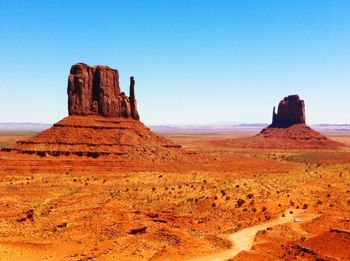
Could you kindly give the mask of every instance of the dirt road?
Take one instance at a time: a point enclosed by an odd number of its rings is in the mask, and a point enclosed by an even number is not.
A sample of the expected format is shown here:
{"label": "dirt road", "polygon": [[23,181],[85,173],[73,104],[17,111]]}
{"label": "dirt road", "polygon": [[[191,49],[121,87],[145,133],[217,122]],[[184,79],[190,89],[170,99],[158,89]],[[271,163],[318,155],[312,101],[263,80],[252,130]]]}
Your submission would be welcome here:
{"label": "dirt road", "polygon": [[252,248],[254,241],[256,235],[258,231],[267,229],[267,228],[289,223],[294,222],[294,218],[300,218],[302,223],[309,221],[317,217],[319,215],[307,213],[303,213],[303,211],[294,209],[288,209],[284,214],[284,216],[281,215],[280,217],[274,220],[268,222],[243,229],[232,234],[223,236],[225,238],[229,240],[232,244],[232,248],[228,250],[218,253],[193,259],[191,261],[217,261],[226,260],[234,257],[242,251],[248,251]]}

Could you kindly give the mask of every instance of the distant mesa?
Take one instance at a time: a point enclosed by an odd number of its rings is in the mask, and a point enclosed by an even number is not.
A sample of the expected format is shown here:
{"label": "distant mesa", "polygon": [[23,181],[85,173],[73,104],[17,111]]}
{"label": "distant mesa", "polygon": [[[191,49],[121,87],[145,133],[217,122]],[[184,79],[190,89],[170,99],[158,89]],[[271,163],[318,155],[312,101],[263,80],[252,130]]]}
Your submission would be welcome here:
{"label": "distant mesa", "polygon": [[104,155],[116,155],[131,160],[137,158],[142,159],[151,158],[153,162],[159,158],[175,159],[180,158],[183,153],[181,146],[175,144],[171,141],[155,134],[140,121],[135,95],[135,78],[130,76],[130,93],[128,97],[121,90],[119,83],[119,71],[106,66],[89,66],[83,63],[72,65],[68,79],[68,106],[69,116],[54,124],[52,128],[46,130],[33,137],[19,141],[12,147],[2,150],[9,151],[14,151],[27,154],[36,154],[42,156],[54,156],[69,155],[97,157]]}

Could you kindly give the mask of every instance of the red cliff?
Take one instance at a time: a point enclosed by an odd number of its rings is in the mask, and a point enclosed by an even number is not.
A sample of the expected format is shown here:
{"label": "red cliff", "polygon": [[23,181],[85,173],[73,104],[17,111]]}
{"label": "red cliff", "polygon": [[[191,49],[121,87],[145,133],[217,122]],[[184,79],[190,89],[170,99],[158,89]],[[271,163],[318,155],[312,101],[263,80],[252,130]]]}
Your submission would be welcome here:
{"label": "red cliff", "polygon": [[68,79],[68,107],[69,115],[97,115],[111,117],[115,117],[132,118],[139,121],[139,115],[137,111],[136,98],[135,99],[134,88],[135,82],[134,77],[130,77],[130,97],[126,96],[124,92],[121,92],[119,81],[119,75],[118,71],[107,66],[89,66],[83,63],[79,63],[72,66],[70,72]]}
{"label": "red cliff", "polygon": [[268,127],[279,128],[287,128],[295,124],[305,124],[305,106],[304,101],[300,99],[298,95],[292,95],[285,97],[279,104],[277,113],[276,115],[275,108],[274,106],[273,113],[273,119],[272,124]]}

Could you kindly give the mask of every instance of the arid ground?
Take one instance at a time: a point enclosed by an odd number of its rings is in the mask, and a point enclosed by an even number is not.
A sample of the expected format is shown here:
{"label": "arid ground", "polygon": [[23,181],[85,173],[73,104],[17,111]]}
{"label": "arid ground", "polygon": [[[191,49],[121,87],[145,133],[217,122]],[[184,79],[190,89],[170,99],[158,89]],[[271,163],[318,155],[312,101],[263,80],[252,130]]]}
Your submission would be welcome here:
{"label": "arid ground", "polygon": [[[350,260],[350,148],[345,147],[339,150],[257,150],[212,146],[211,141],[249,136],[255,134],[251,132],[213,132],[208,133],[170,132],[162,134],[184,147],[192,158],[188,161],[177,161],[156,160],[151,164],[144,164],[141,157],[130,162],[120,161],[115,156],[102,156],[96,159],[76,156],[43,157],[0,152],[0,260],[226,260],[344,260]],[[0,147],[7,147],[16,141],[34,133],[5,131],[0,134]],[[325,134],[332,139],[350,146],[350,132],[340,133],[329,130]]]}

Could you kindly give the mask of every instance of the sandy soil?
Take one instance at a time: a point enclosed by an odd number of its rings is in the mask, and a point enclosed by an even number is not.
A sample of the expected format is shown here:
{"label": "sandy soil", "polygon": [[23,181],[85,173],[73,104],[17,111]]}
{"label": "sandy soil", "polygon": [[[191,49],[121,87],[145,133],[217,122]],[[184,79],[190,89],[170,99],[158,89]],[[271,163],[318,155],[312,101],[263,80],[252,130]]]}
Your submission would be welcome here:
{"label": "sandy soil", "polygon": [[[30,155],[19,156],[14,153],[0,153],[0,259],[8,260],[184,260],[215,256],[233,250],[235,255],[226,257],[235,260],[311,260],[322,258],[329,260],[349,260],[350,226],[350,153],[347,149],[340,151],[285,151],[233,149],[207,146],[208,135],[169,134],[174,143],[181,143],[189,150],[196,153],[189,162],[184,161],[180,164],[156,160],[151,164],[146,164],[139,160],[133,162],[121,161],[111,155],[95,159],[75,156],[45,157]],[[244,247],[238,243],[237,236],[247,232],[249,241]],[[302,218],[302,223],[290,222],[293,216]],[[209,139],[222,139],[220,135],[212,134]]]}
{"label": "sandy soil", "polygon": [[256,235],[259,231],[272,230],[276,226],[296,222],[301,223],[310,221],[318,216],[315,214],[310,214],[306,215],[299,209],[289,209],[278,218],[265,223],[260,224],[245,228],[234,233],[223,236],[227,239],[232,243],[232,247],[228,250],[211,255],[204,256],[199,258],[193,259],[193,261],[218,260],[227,260],[236,256],[243,251],[249,251],[253,246]]}

